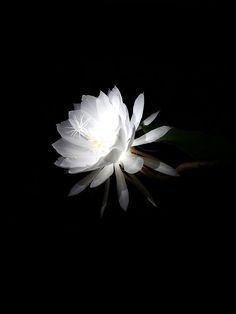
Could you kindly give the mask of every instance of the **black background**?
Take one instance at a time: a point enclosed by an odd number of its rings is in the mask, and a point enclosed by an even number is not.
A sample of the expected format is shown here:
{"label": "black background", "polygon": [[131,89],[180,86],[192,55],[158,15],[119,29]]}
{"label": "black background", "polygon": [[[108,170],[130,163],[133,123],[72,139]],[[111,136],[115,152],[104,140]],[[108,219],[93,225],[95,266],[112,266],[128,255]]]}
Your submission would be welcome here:
{"label": "black background", "polygon": [[[78,196],[71,198],[67,197],[68,192],[80,176],[69,175],[53,164],[58,156],[50,145],[60,137],[56,130],[56,123],[66,120],[73,103],[80,102],[82,94],[98,95],[100,90],[106,91],[115,85],[119,88],[130,112],[136,97],[144,90],[145,96],[144,117],[161,108],[158,122],[188,130],[197,130],[216,135],[222,135],[235,140],[235,82],[233,36],[231,32],[233,28],[233,21],[230,8],[219,7],[212,1],[205,1],[205,5],[191,4],[175,4],[170,1],[154,2],[110,1],[88,2],[72,7],[67,7],[58,4],[52,7],[36,5],[21,14],[16,13],[17,18],[14,27],[13,48],[9,57],[15,62],[14,77],[17,86],[14,92],[18,99],[15,109],[20,119],[20,139],[14,144],[19,153],[19,167],[14,171],[19,185],[16,192],[11,190],[11,197],[17,202],[8,210],[8,230],[12,232],[43,233],[55,235],[59,232],[78,232],[83,239],[135,236],[141,237],[145,235],[151,238],[159,239],[180,234],[202,237],[207,234],[213,237],[231,231],[235,205],[232,188],[235,184],[235,168],[223,168],[190,172],[179,179],[164,180],[160,182],[143,179],[158,203],[158,208],[154,208],[136,191],[129,185],[130,204],[126,214],[119,207],[113,177],[108,206],[102,220],[99,216],[103,190],[102,186],[94,190],[88,189]],[[164,145],[159,148],[164,161],[176,166],[181,162],[187,161],[188,157],[176,149]]]}

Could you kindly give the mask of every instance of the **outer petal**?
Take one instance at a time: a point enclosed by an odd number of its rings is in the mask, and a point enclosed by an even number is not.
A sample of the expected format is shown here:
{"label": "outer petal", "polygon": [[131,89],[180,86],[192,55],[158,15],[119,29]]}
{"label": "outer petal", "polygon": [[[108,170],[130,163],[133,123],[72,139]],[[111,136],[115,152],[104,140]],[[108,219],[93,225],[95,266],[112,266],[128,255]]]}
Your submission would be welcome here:
{"label": "outer petal", "polygon": [[112,105],[111,104],[107,95],[101,91],[100,92],[99,96],[96,100],[96,104],[99,117],[100,116],[101,116],[105,113],[106,113],[107,110],[111,110]]}
{"label": "outer petal", "polygon": [[151,124],[158,115],[160,111],[158,111],[152,114],[142,122],[143,125],[147,125]]}
{"label": "outer petal", "polygon": [[132,146],[136,146],[145,144],[153,142],[157,140],[166,134],[171,128],[172,127],[167,126],[164,126],[157,128],[149,132],[138,138],[134,140]]}
{"label": "outer petal", "polygon": [[66,140],[62,138],[53,143],[52,145],[55,150],[64,157],[78,158],[82,156],[86,156],[84,157],[86,158],[88,154],[91,154],[91,151],[87,148],[73,144]]}
{"label": "outer petal", "polygon": [[172,176],[179,176],[179,175],[176,169],[168,165],[163,162],[160,162],[160,164],[158,168],[156,170],[159,172]]}
{"label": "outer petal", "polygon": [[87,95],[83,95],[81,104],[74,104],[75,111],[80,109],[84,111],[90,115],[91,117],[96,118],[97,118],[98,112],[97,113],[96,100],[97,98],[93,96]]}
{"label": "outer petal", "polygon": [[94,154],[92,154],[88,152],[82,155],[78,158],[64,158],[60,157],[55,163],[55,165],[56,165],[63,168],[69,168],[67,169],[79,167],[86,168],[90,167],[96,164],[99,158],[99,157]]}
{"label": "outer petal", "polygon": [[118,163],[116,163],[115,166],[115,170],[117,185],[117,190],[119,202],[120,206],[125,210],[127,209],[129,201],[129,194],[125,180],[124,176],[122,172]]}
{"label": "outer petal", "polygon": [[151,168],[159,172],[172,176],[179,176],[179,175],[175,168],[172,167],[159,160],[155,158],[153,158],[143,157],[144,161],[144,164],[150,168]]}
{"label": "outer petal", "polygon": [[103,168],[93,180],[90,186],[92,188],[96,187],[103,183],[112,175],[114,171],[114,167],[113,164],[111,164]]}
{"label": "outer petal", "polygon": [[108,96],[111,104],[117,108],[120,106],[123,101],[122,102],[122,97],[120,92],[118,88],[115,86],[110,92],[109,90]]}
{"label": "outer petal", "polygon": [[81,134],[84,135],[86,135],[89,129],[93,128],[96,123],[96,120],[91,115],[86,112],[82,110],[75,110],[69,112],[69,121],[74,129],[75,130]]}
{"label": "outer petal", "polygon": [[88,187],[91,182],[97,174],[99,172],[97,171],[93,171],[81,180],[76,184],[74,185],[70,191],[68,196],[72,196],[78,194],[83,191],[86,187]]}
{"label": "outer petal", "polygon": [[132,122],[135,127],[135,129],[137,129],[139,125],[143,114],[144,104],[144,95],[143,93],[139,95],[135,101],[133,109],[133,114],[131,120],[131,124]]}
{"label": "outer petal", "polygon": [[141,170],[143,166],[144,162],[143,158],[137,156],[133,154],[127,152],[122,155],[121,161],[123,165],[125,171],[131,174],[133,174]]}
{"label": "outer petal", "polygon": [[89,148],[90,147],[90,143],[82,136],[77,132],[75,130],[72,126],[68,119],[65,121],[64,121],[59,124],[57,124],[57,129],[60,135],[65,139],[71,143],[76,145],[85,147]]}
{"label": "outer petal", "polygon": [[113,148],[108,155],[100,157],[100,159],[94,164],[90,166],[82,167],[76,167],[69,169],[69,171],[68,172],[72,174],[77,173],[88,171],[91,171],[100,168],[100,169],[112,163],[114,163],[118,160],[120,155],[121,155],[121,151],[117,150],[119,149]]}

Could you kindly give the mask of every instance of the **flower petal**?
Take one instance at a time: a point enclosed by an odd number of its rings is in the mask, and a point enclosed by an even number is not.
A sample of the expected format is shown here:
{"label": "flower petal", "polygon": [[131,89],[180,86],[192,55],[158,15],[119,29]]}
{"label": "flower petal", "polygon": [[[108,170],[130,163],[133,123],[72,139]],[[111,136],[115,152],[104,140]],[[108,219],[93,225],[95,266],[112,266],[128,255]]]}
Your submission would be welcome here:
{"label": "flower petal", "polygon": [[152,123],[154,120],[158,115],[160,111],[158,111],[152,114],[141,123],[146,126]]}
{"label": "flower petal", "polygon": [[93,188],[96,187],[103,183],[112,175],[114,171],[114,167],[113,164],[111,164],[109,165],[104,167],[93,180],[89,187]]}
{"label": "flower petal", "polygon": [[113,105],[115,104],[120,105],[120,104],[122,101],[122,97],[120,92],[118,88],[116,87],[118,86],[114,86],[114,87],[110,92],[109,90],[108,96],[110,101]]}
{"label": "flower petal", "polygon": [[95,155],[88,152],[82,155],[78,158],[64,158],[62,157],[58,159],[55,163],[55,165],[56,165],[63,168],[69,168],[67,169],[74,168],[82,167],[84,168],[92,166],[98,161],[98,156]]}
{"label": "flower petal", "polygon": [[176,169],[168,165],[163,162],[160,162],[160,164],[158,168],[156,170],[159,172],[163,173],[167,175],[174,176],[179,176],[179,175]]}
{"label": "flower petal", "polygon": [[143,93],[139,95],[135,101],[133,109],[133,114],[131,119],[131,123],[135,126],[135,129],[137,129],[139,125],[143,114],[144,104],[144,95]]}
{"label": "flower petal", "polygon": [[136,146],[145,144],[153,142],[157,140],[166,134],[171,128],[172,127],[167,126],[164,126],[157,128],[149,132],[138,138],[134,140],[132,146]]}
{"label": "flower petal", "polygon": [[69,121],[70,120],[65,120],[67,121],[64,121],[59,124],[57,124],[57,129],[59,133],[62,137],[63,138],[73,144],[80,146],[86,147],[90,147],[90,143],[82,136],[77,132],[75,130]]}
{"label": "flower petal", "polygon": [[[112,149],[108,155],[100,157],[100,158],[95,164],[87,166],[81,167],[74,167],[70,169],[69,170],[68,172],[72,174],[77,173],[88,171],[91,171],[99,168],[100,169],[112,163],[116,163],[119,158],[122,152],[115,148],[113,149]],[[61,162],[60,161],[58,162],[55,163],[59,163],[59,167]],[[64,159],[63,157],[62,159]]]}
{"label": "flower petal", "polygon": [[116,163],[115,166],[115,170],[117,185],[117,190],[119,202],[120,206],[125,210],[127,210],[128,205],[129,201],[129,194],[125,180],[124,176],[122,172],[118,163]]}
{"label": "flower petal", "polygon": [[112,104],[113,108],[113,111],[115,115],[117,114],[120,118],[120,122],[123,127],[126,137],[126,138],[130,138],[132,134],[132,130],[133,126],[130,121],[129,114],[127,107],[123,102],[121,94],[118,88],[115,86],[112,90],[108,92],[108,96],[111,104]]}
{"label": "flower petal", "polygon": [[105,113],[106,113],[107,110],[111,110],[112,106],[107,95],[101,91],[100,92],[100,93],[97,99],[96,100],[96,104],[99,117],[100,116],[101,116]]}
{"label": "flower petal", "polygon": [[96,118],[97,118],[98,113],[97,111],[96,100],[97,98],[93,96],[87,95],[83,95],[82,97],[82,101],[80,105],[74,105],[75,110],[79,110],[80,109],[89,114],[91,117]]}
{"label": "flower petal", "polygon": [[131,174],[133,174],[141,170],[143,166],[144,162],[143,158],[137,156],[128,152],[127,152],[123,154],[121,160],[122,163],[125,171]]}
{"label": "flower petal", "polygon": [[174,176],[179,176],[179,175],[176,169],[166,164],[158,159],[155,158],[143,157],[144,161],[144,164],[150,168],[161,173],[163,173],[167,175]]}
{"label": "flower petal", "polygon": [[81,147],[77,145],[73,144],[66,140],[62,138],[53,143],[52,145],[55,150],[64,157],[79,158],[79,157],[84,155],[85,153],[85,158],[89,152],[90,153],[88,148]]}
{"label": "flower petal", "polygon": [[76,184],[73,186],[68,195],[68,196],[72,196],[78,194],[84,190],[86,188],[87,188],[96,175],[97,175],[98,171],[93,171],[81,180]]}
{"label": "flower petal", "polygon": [[73,111],[69,111],[69,121],[74,129],[74,130],[78,132],[82,135],[86,136],[88,132],[88,130],[92,129],[96,123],[96,116],[95,118],[89,114],[85,111],[81,110],[75,110]]}
{"label": "flower petal", "polygon": [[118,132],[117,133],[116,141],[115,142],[113,146],[115,148],[119,149],[120,151],[124,151],[126,149],[128,141],[124,130],[122,126],[121,126]]}

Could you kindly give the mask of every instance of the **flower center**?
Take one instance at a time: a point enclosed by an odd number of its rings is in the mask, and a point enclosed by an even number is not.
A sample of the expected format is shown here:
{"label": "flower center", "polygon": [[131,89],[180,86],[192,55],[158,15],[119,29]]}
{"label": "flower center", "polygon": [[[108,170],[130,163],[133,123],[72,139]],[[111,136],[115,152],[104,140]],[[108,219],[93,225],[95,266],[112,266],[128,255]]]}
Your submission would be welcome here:
{"label": "flower center", "polygon": [[117,138],[117,121],[111,113],[109,112],[103,114],[98,121],[86,119],[82,114],[76,126],[76,131],[90,142],[94,151],[95,152],[104,155],[110,152],[111,147],[115,142]]}

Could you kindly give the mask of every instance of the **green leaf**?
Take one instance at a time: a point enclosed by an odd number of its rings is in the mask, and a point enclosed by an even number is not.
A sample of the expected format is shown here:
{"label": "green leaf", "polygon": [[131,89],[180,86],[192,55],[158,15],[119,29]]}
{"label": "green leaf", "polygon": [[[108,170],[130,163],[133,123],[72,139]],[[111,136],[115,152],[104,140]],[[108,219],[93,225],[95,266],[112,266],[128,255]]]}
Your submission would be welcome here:
{"label": "green leaf", "polygon": [[[230,161],[236,159],[236,146],[233,142],[228,139],[221,136],[216,136],[205,134],[201,132],[195,131],[187,131],[175,128],[174,127],[156,142],[162,142],[174,145],[186,153],[190,156],[195,159],[202,160],[226,160]],[[151,129],[148,130],[145,126],[144,132],[150,131]]]}

